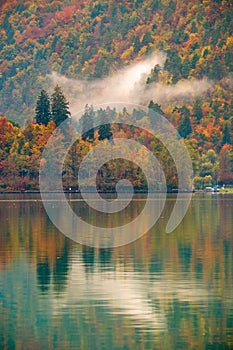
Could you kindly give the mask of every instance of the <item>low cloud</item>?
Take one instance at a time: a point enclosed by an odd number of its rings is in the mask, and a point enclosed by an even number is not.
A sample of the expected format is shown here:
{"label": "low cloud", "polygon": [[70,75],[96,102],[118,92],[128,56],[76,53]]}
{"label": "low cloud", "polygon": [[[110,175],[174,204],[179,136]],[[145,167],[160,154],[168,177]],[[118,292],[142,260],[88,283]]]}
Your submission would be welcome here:
{"label": "low cloud", "polygon": [[49,76],[52,85],[60,84],[66,96],[70,103],[70,108],[72,115],[83,109],[86,104],[92,105],[114,103],[129,103],[146,105],[151,100],[160,103],[176,101],[187,99],[197,96],[203,95],[213,84],[207,79],[197,80],[180,80],[177,84],[169,85],[160,83],[152,84],[146,86],[146,80],[152,69],[157,63],[163,68],[166,57],[163,53],[156,53],[146,58],[123,69],[118,70],[113,76],[106,77],[102,79],[98,79],[90,81],[71,79],[53,72]]}

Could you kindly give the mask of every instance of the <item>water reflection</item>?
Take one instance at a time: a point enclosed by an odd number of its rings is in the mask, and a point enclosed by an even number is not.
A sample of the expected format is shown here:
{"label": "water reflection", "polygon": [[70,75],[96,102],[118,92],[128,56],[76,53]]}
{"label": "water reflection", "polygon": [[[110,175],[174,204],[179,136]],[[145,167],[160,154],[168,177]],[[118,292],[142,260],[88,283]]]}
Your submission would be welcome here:
{"label": "water reflection", "polygon": [[46,292],[49,289],[51,273],[50,264],[49,266],[48,258],[46,258],[45,261],[38,261],[37,264],[37,283],[39,288],[42,292]]}
{"label": "water reflection", "polygon": [[[174,203],[174,197],[169,197],[161,217],[153,230],[134,243],[120,248],[110,249],[97,249],[76,244],[57,231],[44,212],[39,196],[13,196],[0,195],[0,349],[14,350],[37,349],[158,349],[231,349],[233,345],[233,237],[232,233],[233,211],[233,196],[194,196],[186,218],[173,234],[165,234],[164,230]],[[141,201],[135,201],[130,208],[132,216],[139,211]],[[114,220],[121,222],[123,218],[115,216]],[[82,215],[89,215],[83,208]]]}
{"label": "water reflection", "polygon": [[69,254],[68,243],[66,239],[63,249],[61,253],[57,258],[54,265],[53,272],[53,285],[54,289],[56,292],[60,292],[64,291],[67,281],[69,269]]}

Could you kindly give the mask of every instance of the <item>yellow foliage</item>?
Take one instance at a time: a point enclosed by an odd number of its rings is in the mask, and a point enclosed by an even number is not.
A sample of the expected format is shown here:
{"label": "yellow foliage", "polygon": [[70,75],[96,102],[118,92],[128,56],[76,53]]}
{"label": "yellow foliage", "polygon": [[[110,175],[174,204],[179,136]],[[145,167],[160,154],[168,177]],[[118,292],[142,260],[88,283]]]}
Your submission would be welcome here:
{"label": "yellow foliage", "polygon": [[121,56],[121,59],[126,60],[124,59],[130,58],[130,57],[134,51],[134,50],[133,46],[131,46],[126,50],[125,50]]}
{"label": "yellow foliage", "polygon": [[87,70],[89,66],[89,62],[87,61],[85,61],[82,68],[82,73],[83,73]]}
{"label": "yellow foliage", "polygon": [[143,56],[146,52],[147,50],[147,46],[143,46],[139,52],[138,54],[139,56]]}
{"label": "yellow foliage", "polygon": [[103,57],[110,57],[111,55],[111,53],[107,51],[107,50],[103,48],[99,48],[98,50],[98,54]]}
{"label": "yellow foliage", "polygon": [[227,39],[226,43],[227,47],[233,47],[233,36],[229,36]]}
{"label": "yellow foliage", "polygon": [[[209,46],[204,46],[202,49],[201,54],[202,58],[206,49],[210,52],[209,53],[211,52],[211,47]],[[203,60],[204,60],[204,59],[203,58]]]}

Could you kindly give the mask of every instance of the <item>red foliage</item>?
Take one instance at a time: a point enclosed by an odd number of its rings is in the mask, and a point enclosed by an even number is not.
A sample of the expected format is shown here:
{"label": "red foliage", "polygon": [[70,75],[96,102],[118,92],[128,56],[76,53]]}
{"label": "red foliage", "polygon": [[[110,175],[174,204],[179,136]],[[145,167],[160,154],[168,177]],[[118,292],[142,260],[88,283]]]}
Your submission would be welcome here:
{"label": "red foliage", "polygon": [[224,144],[221,149],[220,154],[221,154],[226,151],[230,151],[228,152],[232,151],[233,148],[232,145],[228,144]]}

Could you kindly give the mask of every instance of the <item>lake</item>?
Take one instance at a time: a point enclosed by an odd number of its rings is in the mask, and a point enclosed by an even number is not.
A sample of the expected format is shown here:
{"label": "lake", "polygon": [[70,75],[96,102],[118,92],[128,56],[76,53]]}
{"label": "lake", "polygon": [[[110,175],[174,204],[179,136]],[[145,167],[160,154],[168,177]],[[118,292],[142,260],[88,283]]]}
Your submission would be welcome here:
{"label": "lake", "polygon": [[[188,349],[233,349],[233,195],[209,194],[193,194],[191,203],[185,218],[174,232],[167,234],[165,228],[177,195],[168,195],[165,207],[162,214],[152,229],[133,243],[117,248],[93,248],[81,245],[71,240],[58,231],[46,214],[39,194],[0,194],[0,350],[66,350],[71,350],[162,349],[167,350]],[[114,225],[120,225],[124,220],[128,221],[136,216],[143,206],[144,197],[138,194],[131,203],[126,215],[114,213]],[[90,219],[89,209],[78,199],[78,195],[72,194],[69,199],[72,207],[83,214],[84,219]],[[104,216],[97,221],[105,220]],[[60,204],[54,201],[55,206]]]}

